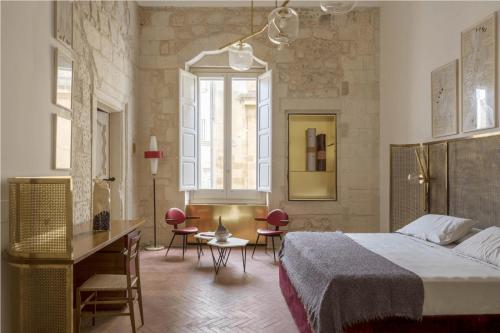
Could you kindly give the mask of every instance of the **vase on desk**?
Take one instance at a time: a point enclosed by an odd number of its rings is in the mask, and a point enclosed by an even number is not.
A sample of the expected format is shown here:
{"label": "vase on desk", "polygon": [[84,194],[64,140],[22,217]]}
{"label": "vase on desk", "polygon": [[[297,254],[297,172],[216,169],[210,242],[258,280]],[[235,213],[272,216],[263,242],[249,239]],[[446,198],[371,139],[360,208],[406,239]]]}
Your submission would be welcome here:
{"label": "vase on desk", "polygon": [[108,231],[110,228],[110,186],[108,182],[100,179],[94,180],[93,199],[93,231]]}
{"label": "vase on desk", "polygon": [[215,232],[215,237],[217,242],[226,242],[229,236],[229,234],[227,230],[222,224],[221,216],[219,216],[219,223],[217,228]]}

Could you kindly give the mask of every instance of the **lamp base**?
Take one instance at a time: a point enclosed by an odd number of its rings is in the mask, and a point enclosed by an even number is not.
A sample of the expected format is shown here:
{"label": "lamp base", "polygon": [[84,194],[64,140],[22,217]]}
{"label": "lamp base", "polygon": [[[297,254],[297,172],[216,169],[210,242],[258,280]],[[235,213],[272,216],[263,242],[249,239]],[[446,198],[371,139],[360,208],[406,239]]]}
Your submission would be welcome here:
{"label": "lamp base", "polygon": [[165,249],[165,247],[163,246],[156,246],[153,245],[145,247],[145,250],[148,251],[159,251]]}

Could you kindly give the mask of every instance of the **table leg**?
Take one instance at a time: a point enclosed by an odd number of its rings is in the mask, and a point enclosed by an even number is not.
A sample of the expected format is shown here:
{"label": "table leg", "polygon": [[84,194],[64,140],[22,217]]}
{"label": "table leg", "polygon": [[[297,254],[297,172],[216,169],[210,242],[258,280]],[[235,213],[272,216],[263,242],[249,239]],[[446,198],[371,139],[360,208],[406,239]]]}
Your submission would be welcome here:
{"label": "table leg", "polygon": [[217,275],[217,265],[215,257],[213,251],[212,246],[209,245],[210,251],[212,256],[214,268],[215,275]]}
{"label": "table leg", "polygon": [[196,238],[196,244],[197,242],[196,246],[197,252],[198,261],[200,261],[200,240]]}
{"label": "table leg", "polygon": [[244,271],[245,273],[246,271],[246,246],[242,246],[244,247],[241,247],[242,260]]}
{"label": "table leg", "polygon": [[224,267],[226,267],[229,257],[231,253],[231,249],[230,247],[228,252],[226,249],[227,254],[226,261],[225,259]]}

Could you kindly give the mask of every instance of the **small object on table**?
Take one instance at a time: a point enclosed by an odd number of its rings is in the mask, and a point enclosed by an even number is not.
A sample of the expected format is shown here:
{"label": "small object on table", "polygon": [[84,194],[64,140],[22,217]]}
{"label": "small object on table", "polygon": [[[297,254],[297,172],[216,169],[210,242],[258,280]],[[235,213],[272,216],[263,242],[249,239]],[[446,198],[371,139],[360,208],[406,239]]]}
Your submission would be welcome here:
{"label": "small object on table", "polygon": [[318,134],[316,138],[317,143],[316,148],[317,146],[316,159],[316,170],[319,171],[326,171],[326,135],[324,134]]}
{"label": "small object on table", "polygon": [[306,140],[307,144],[306,151],[307,157],[306,166],[306,170],[309,171],[316,171],[316,128],[308,128],[306,131]]}
{"label": "small object on table", "polygon": [[106,180],[100,179],[94,179],[93,198],[93,231],[108,231],[110,228],[110,188],[109,184]]}
{"label": "small object on table", "polygon": [[[246,272],[246,248],[249,241],[244,239],[236,238],[230,238],[225,242],[219,242],[215,239],[210,240],[207,244],[209,246],[212,256],[214,267],[215,275],[217,275],[219,270],[222,264],[225,268],[230,256],[232,248],[241,248],[242,259],[243,267],[244,272]],[[218,256],[217,259],[213,250],[214,246],[217,250]]]}
{"label": "small object on table", "polygon": [[229,234],[228,231],[222,224],[221,216],[219,216],[219,222],[217,230],[215,232],[215,237],[218,243],[219,242],[226,242]]}

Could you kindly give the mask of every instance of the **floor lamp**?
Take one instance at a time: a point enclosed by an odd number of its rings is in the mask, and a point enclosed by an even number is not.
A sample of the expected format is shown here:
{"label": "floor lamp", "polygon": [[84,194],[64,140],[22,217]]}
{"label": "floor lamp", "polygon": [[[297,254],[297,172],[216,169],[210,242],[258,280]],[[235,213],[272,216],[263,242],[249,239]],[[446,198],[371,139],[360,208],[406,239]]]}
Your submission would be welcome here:
{"label": "floor lamp", "polygon": [[149,150],[144,153],[144,157],[150,160],[151,172],[153,179],[153,213],[154,235],[154,242],[152,246],[145,247],[147,251],[156,251],[164,249],[164,246],[158,246],[157,241],[156,215],[156,178],[158,167],[158,163],[159,159],[163,158],[163,151],[158,150],[158,146],[156,136],[151,136]]}

